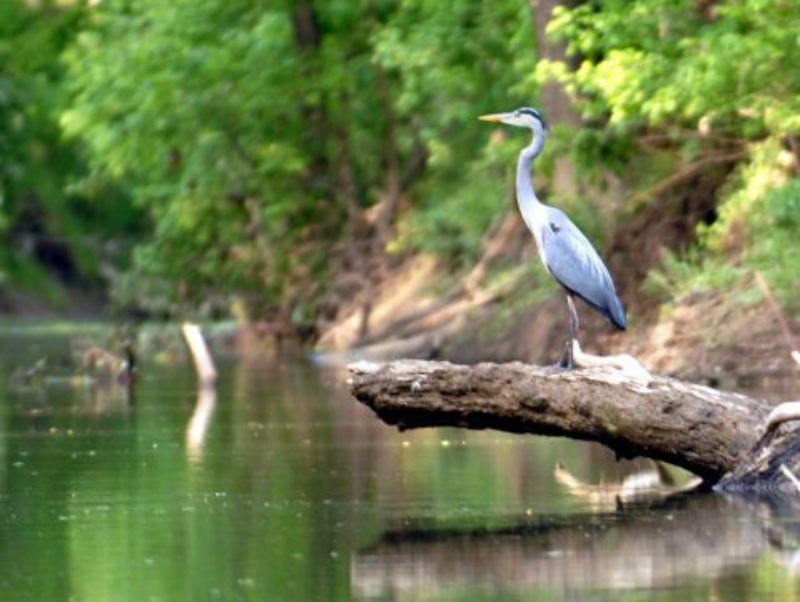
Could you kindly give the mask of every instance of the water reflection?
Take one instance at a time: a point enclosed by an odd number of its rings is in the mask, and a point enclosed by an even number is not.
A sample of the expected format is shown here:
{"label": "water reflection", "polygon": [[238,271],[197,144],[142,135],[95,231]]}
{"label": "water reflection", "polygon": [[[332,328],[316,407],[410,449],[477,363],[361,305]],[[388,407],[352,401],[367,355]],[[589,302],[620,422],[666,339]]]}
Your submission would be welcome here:
{"label": "water reflection", "polygon": [[[354,583],[360,598],[371,599],[417,600],[423,595],[478,589],[484,593],[524,596],[536,591],[547,599],[570,600],[579,592],[635,592],[643,589],[674,593],[666,599],[683,599],[687,591],[708,595],[731,588],[749,573],[748,565],[753,562],[769,564],[769,577],[794,582],[798,558],[796,547],[776,546],[774,536],[754,505],[709,494],[673,500],[666,505],[612,514],[573,516],[569,520],[521,518],[514,527],[492,531],[440,531],[412,530],[385,533],[378,544],[360,553],[353,567]],[[753,599],[752,591],[735,592],[719,599]]]}
{"label": "water reflection", "polygon": [[196,404],[188,424],[186,431],[186,441],[187,453],[190,459],[197,460],[202,452],[202,448],[214,409],[216,405],[216,388],[208,386],[201,386],[198,391]]}
{"label": "water reflection", "polygon": [[635,505],[654,504],[683,493],[693,492],[702,486],[702,479],[693,476],[684,479],[679,484],[666,465],[660,462],[653,462],[653,466],[634,472],[615,482],[591,483],[580,479],[570,472],[559,461],[554,470],[555,480],[563,486],[566,492],[585,501],[594,512],[609,512],[627,506]]}
{"label": "water reflection", "polygon": [[[176,364],[145,364],[140,372],[134,404],[112,394],[101,400],[87,388],[64,385],[19,389],[0,385],[0,598],[26,601],[205,600],[482,600],[755,599],[763,595],[782,600],[797,600],[797,509],[794,499],[749,501],[708,495],[681,496],[643,505],[598,505],[571,493],[553,474],[558,461],[570,468],[570,476],[582,485],[618,482],[652,465],[646,462],[618,463],[601,447],[563,440],[444,429],[400,433],[380,423],[347,394],[340,374],[321,373],[300,362],[244,360],[220,355],[217,397],[199,395],[189,358]],[[0,369],[6,375],[40,355],[56,355],[68,347],[65,337],[0,336]]]}

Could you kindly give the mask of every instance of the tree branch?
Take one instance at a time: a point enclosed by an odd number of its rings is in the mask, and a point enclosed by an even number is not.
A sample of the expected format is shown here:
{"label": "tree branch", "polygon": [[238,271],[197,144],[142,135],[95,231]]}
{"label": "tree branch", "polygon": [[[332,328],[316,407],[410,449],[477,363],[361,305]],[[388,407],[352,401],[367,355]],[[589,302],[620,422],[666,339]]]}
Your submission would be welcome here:
{"label": "tree branch", "polygon": [[734,163],[743,159],[748,154],[744,151],[734,151],[729,153],[710,155],[684,166],[674,173],[659,182],[647,190],[636,195],[630,201],[634,206],[650,200],[663,194],[669,190],[685,183],[713,166]]}
{"label": "tree branch", "polygon": [[363,362],[350,365],[349,385],[354,396],[374,411],[384,421],[401,429],[448,426],[476,429],[491,428],[510,432],[569,437],[599,442],[614,450],[619,457],[645,456],[687,469],[713,484],[745,461],[762,433],[769,407],[750,398],[668,378],[628,372],[607,367],[593,367],[567,372],[518,363],[465,366],[441,362],[404,360],[382,364]]}

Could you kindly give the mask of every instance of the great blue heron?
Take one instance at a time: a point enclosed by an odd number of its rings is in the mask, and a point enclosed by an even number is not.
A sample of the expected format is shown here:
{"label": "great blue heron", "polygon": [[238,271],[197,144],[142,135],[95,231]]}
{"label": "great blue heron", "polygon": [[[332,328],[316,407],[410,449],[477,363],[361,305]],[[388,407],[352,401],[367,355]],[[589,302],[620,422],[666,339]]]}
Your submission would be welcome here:
{"label": "great blue heron", "polygon": [[626,329],[626,314],[608,270],[592,244],[563,211],[540,202],[533,188],[531,176],[532,162],[542,151],[549,128],[542,116],[537,110],[525,107],[506,113],[483,115],[480,120],[502,123],[532,129],[533,135],[531,143],[520,152],[517,165],[516,188],[518,207],[526,224],[534,236],[540,257],[546,269],[565,290],[569,309],[569,337],[561,365],[570,370],[573,366],[572,342],[579,327],[579,320],[573,299],[576,295],[597,311],[609,319],[612,324],[622,331]]}

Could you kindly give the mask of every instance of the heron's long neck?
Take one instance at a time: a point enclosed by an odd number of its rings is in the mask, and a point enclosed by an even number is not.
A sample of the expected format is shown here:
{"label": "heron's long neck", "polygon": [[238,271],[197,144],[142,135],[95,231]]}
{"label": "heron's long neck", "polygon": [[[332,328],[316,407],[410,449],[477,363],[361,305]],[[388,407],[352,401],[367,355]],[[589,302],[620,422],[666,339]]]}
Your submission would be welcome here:
{"label": "heron's long neck", "polygon": [[532,183],[531,170],[533,161],[540,153],[544,145],[544,136],[536,135],[530,145],[525,148],[520,152],[518,161],[516,186],[518,207],[528,227],[538,236],[534,228],[536,221],[533,216],[544,207],[536,195]]}

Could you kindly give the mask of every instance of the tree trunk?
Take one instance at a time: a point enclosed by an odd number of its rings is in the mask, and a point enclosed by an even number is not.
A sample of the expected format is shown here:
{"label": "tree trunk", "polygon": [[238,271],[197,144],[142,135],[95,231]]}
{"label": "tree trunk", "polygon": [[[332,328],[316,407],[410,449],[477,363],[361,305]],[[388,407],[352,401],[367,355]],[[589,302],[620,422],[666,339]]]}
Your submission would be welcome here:
{"label": "tree trunk", "polygon": [[[553,41],[548,38],[546,30],[553,17],[553,11],[557,6],[574,7],[578,2],[557,0],[529,0],[536,39],[536,51],[539,59],[569,63],[566,51],[566,43]],[[576,127],[580,124],[580,117],[573,105],[570,98],[560,83],[550,81],[543,83],[539,96],[540,104],[546,119],[553,124],[570,125]],[[571,159],[562,156],[555,158],[551,183],[553,195],[563,198],[574,197],[579,193],[579,185]]]}
{"label": "tree trunk", "polygon": [[351,393],[387,423],[403,428],[450,426],[476,429],[491,428],[510,432],[569,437],[599,442],[613,449],[619,458],[643,456],[680,466],[701,477],[707,485],[719,484],[727,488],[748,487],[795,488],[785,471],[800,472],[798,428],[784,425],[764,435],[770,406],[745,396],[663,377],[598,366],[567,372],[519,363],[464,366],[441,362],[403,360],[381,364],[361,362],[349,366]]}

